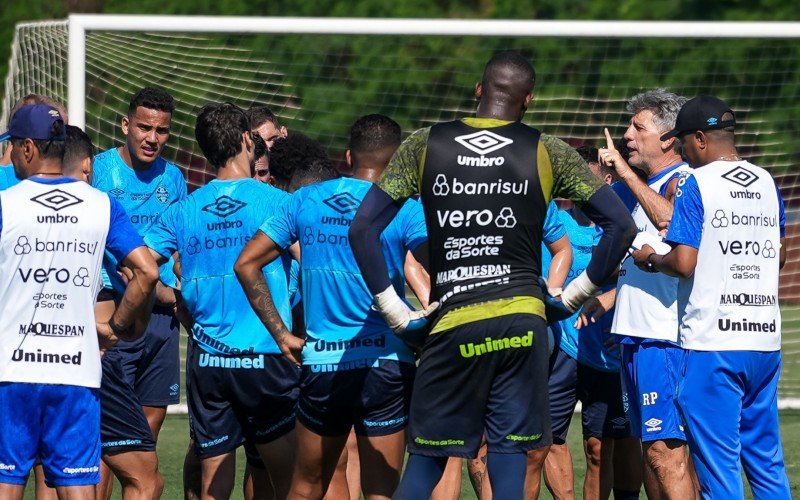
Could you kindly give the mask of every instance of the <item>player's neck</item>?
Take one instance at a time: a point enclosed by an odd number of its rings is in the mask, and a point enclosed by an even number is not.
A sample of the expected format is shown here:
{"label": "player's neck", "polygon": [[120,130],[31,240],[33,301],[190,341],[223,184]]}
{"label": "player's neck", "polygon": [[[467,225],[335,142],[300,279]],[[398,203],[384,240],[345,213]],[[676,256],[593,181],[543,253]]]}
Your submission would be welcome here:
{"label": "player's neck", "polygon": [[676,153],[671,153],[662,156],[658,161],[648,168],[648,178],[654,177],[668,168],[679,163],[683,161],[680,155]]}
{"label": "player's neck", "polygon": [[117,148],[120,157],[126,165],[134,170],[139,171],[144,171],[148,170],[153,166],[154,162],[149,162],[147,163],[139,161],[136,157],[130,155],[130,152],[125,144]]}
{"label": "player's neck", "polygon": [[251,177],[249,160],[246,155],[240,154],[230,159],[217,170],[216,180],[233,180],[249,178]]}
{"label": "player's neck", "polygon": [[368,166],[358,166],[353,173],[353,178],[362,180],[370,182],[377,182],[380,178],[383,172],[384,168],[380,167]]}
{"label": "player's neck", "polygon": [[503,102],[492,102],[492,100],[484,98],[479,103],[476,114],[476,117],[481,118],[489,118],[513,122],[515,121],[519,121],[521,117],[519,109],[514,109]]}
{"label": "player's neck", "polygon": [[52,179],[60,177],[63,177],[61,162],[57,162],[48,160],[41,160],[39,164],[29,170],[28,178],[37,178]]}

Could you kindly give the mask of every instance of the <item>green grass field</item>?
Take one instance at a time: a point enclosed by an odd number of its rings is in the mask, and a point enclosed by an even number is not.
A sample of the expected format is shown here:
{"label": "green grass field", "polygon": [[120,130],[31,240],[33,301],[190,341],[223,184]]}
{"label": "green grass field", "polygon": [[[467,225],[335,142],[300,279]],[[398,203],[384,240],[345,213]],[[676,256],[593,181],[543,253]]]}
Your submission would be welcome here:
{"label": "green grass field", "polygon": [[[160,469],[165,479],[164,499],[173,500],[182,499],[182,467],[184,454],[188,444],[188,420],[186,416],[173,415],[168,417],[161,432],[158,450],[160,461]],[[786,463],[794,497],[800,498],[800,411],[781,412],[781,427]],[[585,463],[581,449],[580,418],[573,418],[568,441],[575,460],[576,491],[579,498],[581,497],[581,483],[585,469]],[[461,499],[476,499],[465,473],[464,476]],[[240,478],[244,460],[240,449],[237,464],[239,470],[238,477]],[[242,498],[240,485],[238,482],[232,498]],[[26,499],[33,499],[32,485],[26,492]],[[113,498],[121,498],[117,484]],[[541,498],[552,498],[545,489]],[[642,492],[641,498],[646,498]]]}

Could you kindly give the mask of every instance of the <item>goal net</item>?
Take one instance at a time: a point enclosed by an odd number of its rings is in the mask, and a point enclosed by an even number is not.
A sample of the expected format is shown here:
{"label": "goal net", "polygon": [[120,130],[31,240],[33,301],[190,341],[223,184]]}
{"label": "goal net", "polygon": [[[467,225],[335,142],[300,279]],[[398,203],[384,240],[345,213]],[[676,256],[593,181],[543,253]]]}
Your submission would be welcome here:
{"label": "goal net", "polygon": [[[146,84],[166,87],[178,100],[165,157],[183,167],[191,187],[204,184],[210,177],[193,135],[195,112],[208,101],[229,101],[244,107],[259,103],[271,107],[287,128],[321,140],[334,160],[342,160],[350,124],[361,115],[380,112],[396,119],[407,134],[419,127],[470,114],[476,109],[472,91],[486,60],[497,50],[516,49],[531,57],[537,72],[535,99],[523,121],[574,144],[603,145],[603,127],[608,127],[614,137],[621,137],[630,118],[624,108],[627,99],[641,91],[661,86],[689,97],[706,92],[718,95],[736,110],[738,147],[742,155],[769,169],[780,185],[787,205],[789,261],[782,273],[781,300],[783,315],[784,366],[780,390],[782,405],[800,405],[800,274],[798,209],[800,205],[797,164],[800,159],[800,74],[796,65],[800,58],[799,23],[657,23],[515,22],[246,18],[184,18],[125,16],[72,16],[69,21],[26,23],[17,26],[0,122],[4,126],[14,101],[27,93],[42,93],[69,104],[71,123],[83,124],[99,148],[108,149],[124,141],[118,123],[132,93]],[[71,44],[73,61],[86,60],[72,73],[67,70]],[[82,25],[70,38],[70,23]]]}

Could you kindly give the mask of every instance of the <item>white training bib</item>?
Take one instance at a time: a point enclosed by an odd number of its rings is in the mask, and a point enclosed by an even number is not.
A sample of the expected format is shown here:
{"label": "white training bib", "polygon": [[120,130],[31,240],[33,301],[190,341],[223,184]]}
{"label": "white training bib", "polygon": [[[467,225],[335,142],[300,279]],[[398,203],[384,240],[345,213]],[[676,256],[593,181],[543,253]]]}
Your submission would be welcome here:
{"label": "white training bib", "polygon": [[[677,299],[678,279],[665,274],[645,272],[637,267],[632,258],[628,257],[623,261],[619,274],[614,318],[611,331],[616,334],[642,338],[673,341],[678,341],[678,324]],[[649,219],[643,208],[637,203],[631,214],[639,232],[647,232],[657,237],[659,231]],[[674,177],[670,173],[650,184],[650,188],[657,192]],[[686,164],[680,164],[671,173],[688,173],[692,169]]]}
{"label": "white training bib", "polygon": [[703,227],[694,275],[690,279],[680,279],[679,292],[680,338],[682,347],[693,350],[710,351],[746,350],[751,351],[776,351],[781,349],[781,319],[778,297],[780,235],[778,197],[774,181],[767,171],[748,162],[717,161],[695,170],[693,175],[697,182],[703,203]]}
{"label": "white training bib", "polygon": [[101,379],[101,368],[94,314],[94,306],[99,288],[101,264],[110,222],[110,202],[107,195],[82,182],[46,184],[26,180],[0,194],[0,206],[2,210],[2,231],[0,237],[0,381],[72,385],[99,388]]}

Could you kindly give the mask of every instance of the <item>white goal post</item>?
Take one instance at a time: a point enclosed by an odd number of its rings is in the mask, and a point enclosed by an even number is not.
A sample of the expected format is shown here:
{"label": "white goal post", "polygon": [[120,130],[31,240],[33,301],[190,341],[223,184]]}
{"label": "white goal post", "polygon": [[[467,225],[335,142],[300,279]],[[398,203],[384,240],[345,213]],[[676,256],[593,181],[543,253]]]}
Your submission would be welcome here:
{"label": "white goal post", "polygon": [[702,22],[576,21],[461,20],[457,19],[378,19],[356,18],[250,17],[112,15],[71,14],[69,18],[68,87],[68,109],[72,124],[81,127],[85,126],[86,64],[85,40],[87,31],[95,30],[110,31],[156,31],[174,33],[191,32],[243,34],[247,33],[302,34],[474,36],[493,37],[597,37],[620,38],[654,37],[671,38],[691,37],[714,38],[800,38],[800,22]]}

